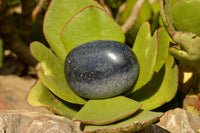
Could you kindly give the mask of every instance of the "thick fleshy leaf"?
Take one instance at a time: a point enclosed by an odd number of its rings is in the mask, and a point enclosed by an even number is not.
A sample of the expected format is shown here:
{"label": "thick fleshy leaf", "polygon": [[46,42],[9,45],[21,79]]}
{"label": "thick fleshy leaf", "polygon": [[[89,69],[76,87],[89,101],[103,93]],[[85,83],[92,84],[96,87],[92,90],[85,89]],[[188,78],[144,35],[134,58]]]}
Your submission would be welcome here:
{"label": "thick fleshy leaf", "polygon": [[42,44],[43,43],[37,42],[32,42],[30,46],[30,49],[32,54],[40,63],[43,70],[46,75],[55,75],[62,79],[65,79],[64,70],[64,64],[57,56],[53,54],[53,52]]}
{"label": "thick fleshy leaf", "polygon": [[61,32],[63,29],[66,23],[78,12],[84,8],[91,5],[94,5],[99,7],[102,8],[98,3],[93,0],[52,0],[48,9],[45,16],[44,21],[44,33],[47,40],[49,44],[58,57],[64,62],[65,58],[67,54],[66,50],[65,50],[60,37]]}
{"label": "thick fleshy leaf", "polygon": [[166,31],[164,27],[161,28],[155,31],[157,32],[153,33],[158,35],[156,35],[157,37],[158,53],[157,52],[156,62],[154,67],[154,71],[157,72],[161,69],[164,64],[166,59],[167,59],[168,55],[168,53],[169,45],[172,40]]}
{"label": "thick fleshy leaf", "polygon": [[200,1],[198,0],[189,0],[191,1],[186,0],[182,0],[175,3],[172,7],[172,11],[173,23],[177,31],[186,31],[196,33],[199,37],[200,35],[200,29],[199,25],[200,19],[199,15],[200,13]]}
{"label": "thick fleshy leaf", "polygon": [[73,119],[75,121],[80,121],[84,123],[86,123],[98,125],[103,125],[114,122],[127,117],[131,115],[141,108],[141,104],[131,99],[127,98],[123,96],[119,96],[111,98],[96,100],[89,100],[85,105],[77,114]]}
{"label": "thick fleshy leaf", "polygon": [[143,87],[142,88],[131,95],[128,96],[133,99],[142,103],[143,104],[142,109],[144,109],[151,110],[156,108],[171,100],[175,95],[177,91],[178,82],[177,81],[177,75],[178,77],[177,70],[177,66],[175,65],[174,58],[171,56],[169,54],[165,64],[157,74],[155,74],[151,81],[148,83]]}
{"label": "thick fleshy leaf", "polygon": [[139,31],[135,42],[133,47],[133,51],[134,51],[137,57],[140,67],[140,71],[138,79],[135,85],[132,89],[132,92],[134,92],[139,89],[147,83],[151,78],[153,74],[155,64],[156,60],[157,52],[157,36],[155,33],[153,37],[151,37],[151,35],[150,24],[147,22],[145,22],[141,27]]}
{"label": "thick fleshy leaf", "polygon": [[173,7],[171,7],[174,2],[178,0],[159,0],[160,9],[160,13],[162,20],[163,24],[164,24],[166,29],[170,35],[171,36],[176,30],[173,24],[172,12],[171,8]]}
{"label": "thick fleshy leaf", "polygon": [[43,106],[56,113],[64,116],[70,119],[77,113],[78,109],[75,105],[65,102],[60,99],[59,99],[54,95],[38,80],[31,90],[30,91],[28,96],[27,97],[27,101],[33,106]]}
{"label": "thick fleshy leaf", "polygon": [[135,113],[127,118],[124,119],[120,121],[107,125],[103,125],[99,126],[95,125],[86,125],[84,131],[87,132],[106,133],[112,132],[116,133],[127,132],[135,132],[153,123],[159,119],[162,115],[163,113],[147,111],[148,110],[140,110]]}
{"label": "thick fleshy leaf", "polygon": [[184,63],[195,68],[200,72],[200,62],[199,64],[200,58],[200,37],[195,34],[191,32],[176,32],[173,34],[173,38],[174,42],[175,42],[180,45],[180,48],[176,47],[176,44],[174,47],[170,47],[169,52],[172,56]]}
{"label": "thick fleshy leaf", "polygon": [[107,40],[118,41],[124,43],[125,38],[122,30],[118,24],[112,19],[110,15],[109,15],[102,9],[98,7],[90,6],[82,10],[71,19],[66,25],[61,35],[64,46],[67,51],[68,52],[75,47],[84,43],[97,40]]}
{"label": "thick fleshy leaf", "polygon": [[39,79],[40,79],[43,84],[57,96],[63,100],[64,100],[70,103],[79,104],[85,104],[87,101],[84,99],[75,94],[71,89],[67,83],[67,81],[65,80],[63,80],[55,76],[51,75],[46,76],[46,75],[41,72],[38,72]]}

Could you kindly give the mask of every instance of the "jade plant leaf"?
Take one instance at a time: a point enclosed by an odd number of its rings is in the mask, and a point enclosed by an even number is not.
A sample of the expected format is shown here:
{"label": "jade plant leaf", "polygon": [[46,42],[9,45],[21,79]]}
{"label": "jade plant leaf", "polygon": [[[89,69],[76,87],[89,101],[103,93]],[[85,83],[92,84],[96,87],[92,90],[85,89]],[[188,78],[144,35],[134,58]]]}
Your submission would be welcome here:
{"label": "jade plant leaf", "polygon": [[46,75],[39,71],[38,74],[39,78],[43,84],[57,96],[62,99],[70,103],[79,104],[85,104],[87,101],[84,99],[75,94],[71,89],[67,83],[67,81],[65,80],[63,80],[55,76],[51,75],[46,76]]}
{"label": "jade plant leaf", "polygon": [[42,44],[43,43],[37,42],[32,42],[30,46],[30,50],[33,56],[39,61],[41,66],[43,70],[46,75],[55,75],[62,79],[65,79],[64,70],[64,64],[57,56],[53,54],[53,52]]}
{"label": "jade plant leaf", "polygon": [[200,30],[199,26],[200,18],[198,14],[200,14],[200,10],[199,5],[200,7],[200,1],[198,0],[183,0],[175,3],[172,7],[172,11],[173,23],[177,31],[186,31],[196,33],[199,37],[200,35]]}
{"label": "jade plant leaf", "polygon": [[175,32],[173,35],[173,39],[179,46],[180,44],[180,48],[175,45],[169,49],[169,53],[175,57],[176,59],[180,60],[185,63],[189,63],[189,65],[195,68],[199,71],[200,61],[200,37],[195,34],[191,32]]}
{"label": "jade plant leaf", "polygon": [[170,36],[168,34],[164,27],[163,27],[161,28],[157,30],[156,30],[154,34],[158,34],[156,35],[157,37],[158,53],[157,52],[156,62],[154,67],[154,71],[157,72],[160,70],[165,62],[166,58],[167,60],[168,54],[169,45],[172,40]]}
{"label": "jade plant leaf", "polygon": [[44,21],[44,26],[43,28],[44,34],[49,44],[58,57],[64,62],[65,58],[67,54],[66,50],[65,50],[60,37],[61,32],[63,29],[66,23],[78,12],[84,8],[91,5],[94,5],[98,7],[103,8],[103,7],[96,2],[92,0],[52,0],[48,9],[45,16]]}
{"label": "jade plant leaf", "polygon": [[158,73],[155,74],[150,82],[149,82],[143,87],[139,90],[132,94],[127,97],[129,97],[133,99],[142,103],[143,104],[142,109],[144,109],[151,110],[156,108],[171,100],[175,95],[177,90],[178,82],[177,71],[177,67],[175,64],[174,58],[170,55],[169,54],[165,64]]}
{"label": "jade plant leaf", "polygon": [[170,35],[171,36],[176,30],[173,24],[172,12],[171,8],[173,7],[171,7],[174,2],[174,1],[178,1],[176,0],[159,0],[160,9],[160,13],[162,20],[163,24],[164,24],[166,29]]}
{"label": "jade plant leaf", "polygon": [[157,41],[156,34],[154,34],[153,38],[151,35],[150,25],[148,22],[144,22],[140,29],[137,36],[133,47],[133,51],[134,51],[137,57],[140,68],[140,71],[138,79],[134,87],[132,92],[134,92],[139,89],[143,86],[150,80],[151,80],[152,75],[153,75],[155,63],[156,62],[157,50]]}
{"label": "jade plant leaf", "polygon": [[76,115],[73,119],[75,121],[80,121],[84,123],[88,123],[98,125],[103,125],[114,122],[127,117],[131,115],[141,108],[142,105],[140,103],[133,100],[125,97],[123,96],[119,96],[111,98],[96,100],[89,100],[85,105]]}
{"label": "jade plant leaf", "polygon": [[109,124],[110,125],[100,125],[102,126],[94,125],[86,125],[84,131],[86,132],[90,132],[107,133],[112,132],[116,133],[127,132],[135,132],[153,123],[159,119],[162,115],[164,113],[154,112],[153,112],[141,109],[137,111],[137,112],[130,116],[129,117],[117,122]]}
{"label": "jade plant leaf", "polygon": [[61,35],[62,41],[66,50],[68,52],[75,47],[84,43],[97,40],[107,40],[118,41],[123,43],[125,39],[124,34],[122,30],[118,24],[112,19],[110,15],[109,15],[102,9],[98,7],[90,6],[85,8],[76,14],[65,26]]}
{"label": "jade plant leaf", "polygon": [[30,91],[28,96],[27,97],[27,101],[33,106],[41,106],[45,107],[54,112],[61,115],[66,117],[70,119],[77,113],[78,109],[75,105],[65,102],[61,100],[54,95],[38,80],[31,90]]}

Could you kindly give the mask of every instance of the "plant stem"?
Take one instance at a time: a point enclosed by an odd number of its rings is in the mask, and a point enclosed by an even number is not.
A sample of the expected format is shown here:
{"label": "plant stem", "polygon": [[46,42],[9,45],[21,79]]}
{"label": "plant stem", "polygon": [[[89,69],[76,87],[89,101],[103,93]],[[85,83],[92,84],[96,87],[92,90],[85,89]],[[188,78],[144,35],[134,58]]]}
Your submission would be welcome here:
{"label": "plant stem", "polygon": [[127,33],[135,23],[135,22],[137,19],[141,8],[143,4],[146,0],[137,0],[137,1],[133,7],[131,14],[127,20],[122,26],[122,31],[123,29],[124,33]]}
{"label": "plant stem", "polygon": [[99,0],[100,4],[104,7],[108,14],[112,15],[112,13],[109,7],[106,5],[104,0]]}
{"label": "plant stem", "polygon": [[40,13],[42,9],[42,6],[44,6],[46,1],[47,3],[47,0],[39,0],[38,4],[36,5],[32,12],[33,21],[34,19],[35,21],[37,14],[38,16],[39,11]]}

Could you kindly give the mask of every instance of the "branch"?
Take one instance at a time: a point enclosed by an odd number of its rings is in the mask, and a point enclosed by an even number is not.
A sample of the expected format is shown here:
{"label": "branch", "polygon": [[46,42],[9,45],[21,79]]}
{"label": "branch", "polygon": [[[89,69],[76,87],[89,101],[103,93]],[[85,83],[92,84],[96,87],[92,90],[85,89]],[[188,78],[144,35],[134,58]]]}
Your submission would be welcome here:
{"label": "branch", "polygon": [[99,0],[100,3],[105,9],[108,14],[112,15],[112,13],[110,9],[106,4],[104,0]]}
{"label": "branch", "polygon": [[131,14],[127,20],[122,26],[123,27],[121,27],[125,34],[126,33],[127,33],[135,23],[136,19],[137,20],[139,13],[140,10],[145,1],[146,0],[137,0],[137,1],[133,7]]}
{"label": "branch", "polygon": [[124,12],[127,6],[128,5],[124,2],[119,8],[118,13],[120,15]]}
{"label": "branch", "polygon": [[159,1],[157,0],[148,0],[150,4],[157,2]]}
{"label": "branch", "polygon": [[39,0],[38,4],[37,4],[32,13],[33,20],[35,20],[37,15],[42,9],[42,7],[46,1],[47,0]]}

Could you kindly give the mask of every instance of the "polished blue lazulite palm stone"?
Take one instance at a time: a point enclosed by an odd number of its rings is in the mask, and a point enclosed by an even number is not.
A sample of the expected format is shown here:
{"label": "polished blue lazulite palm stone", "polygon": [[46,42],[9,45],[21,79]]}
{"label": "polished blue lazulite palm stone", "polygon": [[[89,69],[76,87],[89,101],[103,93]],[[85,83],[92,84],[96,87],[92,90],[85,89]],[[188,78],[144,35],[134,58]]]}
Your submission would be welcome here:
{"label": "polished blue lazulite palm stone", "polygon": [[139,70],[139,66],[135,55],[130,48],[129,48],[124,44],[119,42],[113,41],[106,41],[102,40],[100,41],[95,41],[83,44],[77,47],[70,51],[65,60],[65,64],[64,68],[66,79],[69,85],[74,92],[78,95],[87,98],[91,99],[95,99],[106,98],[118,95],[127,90],[136,80],[138,76]]}

